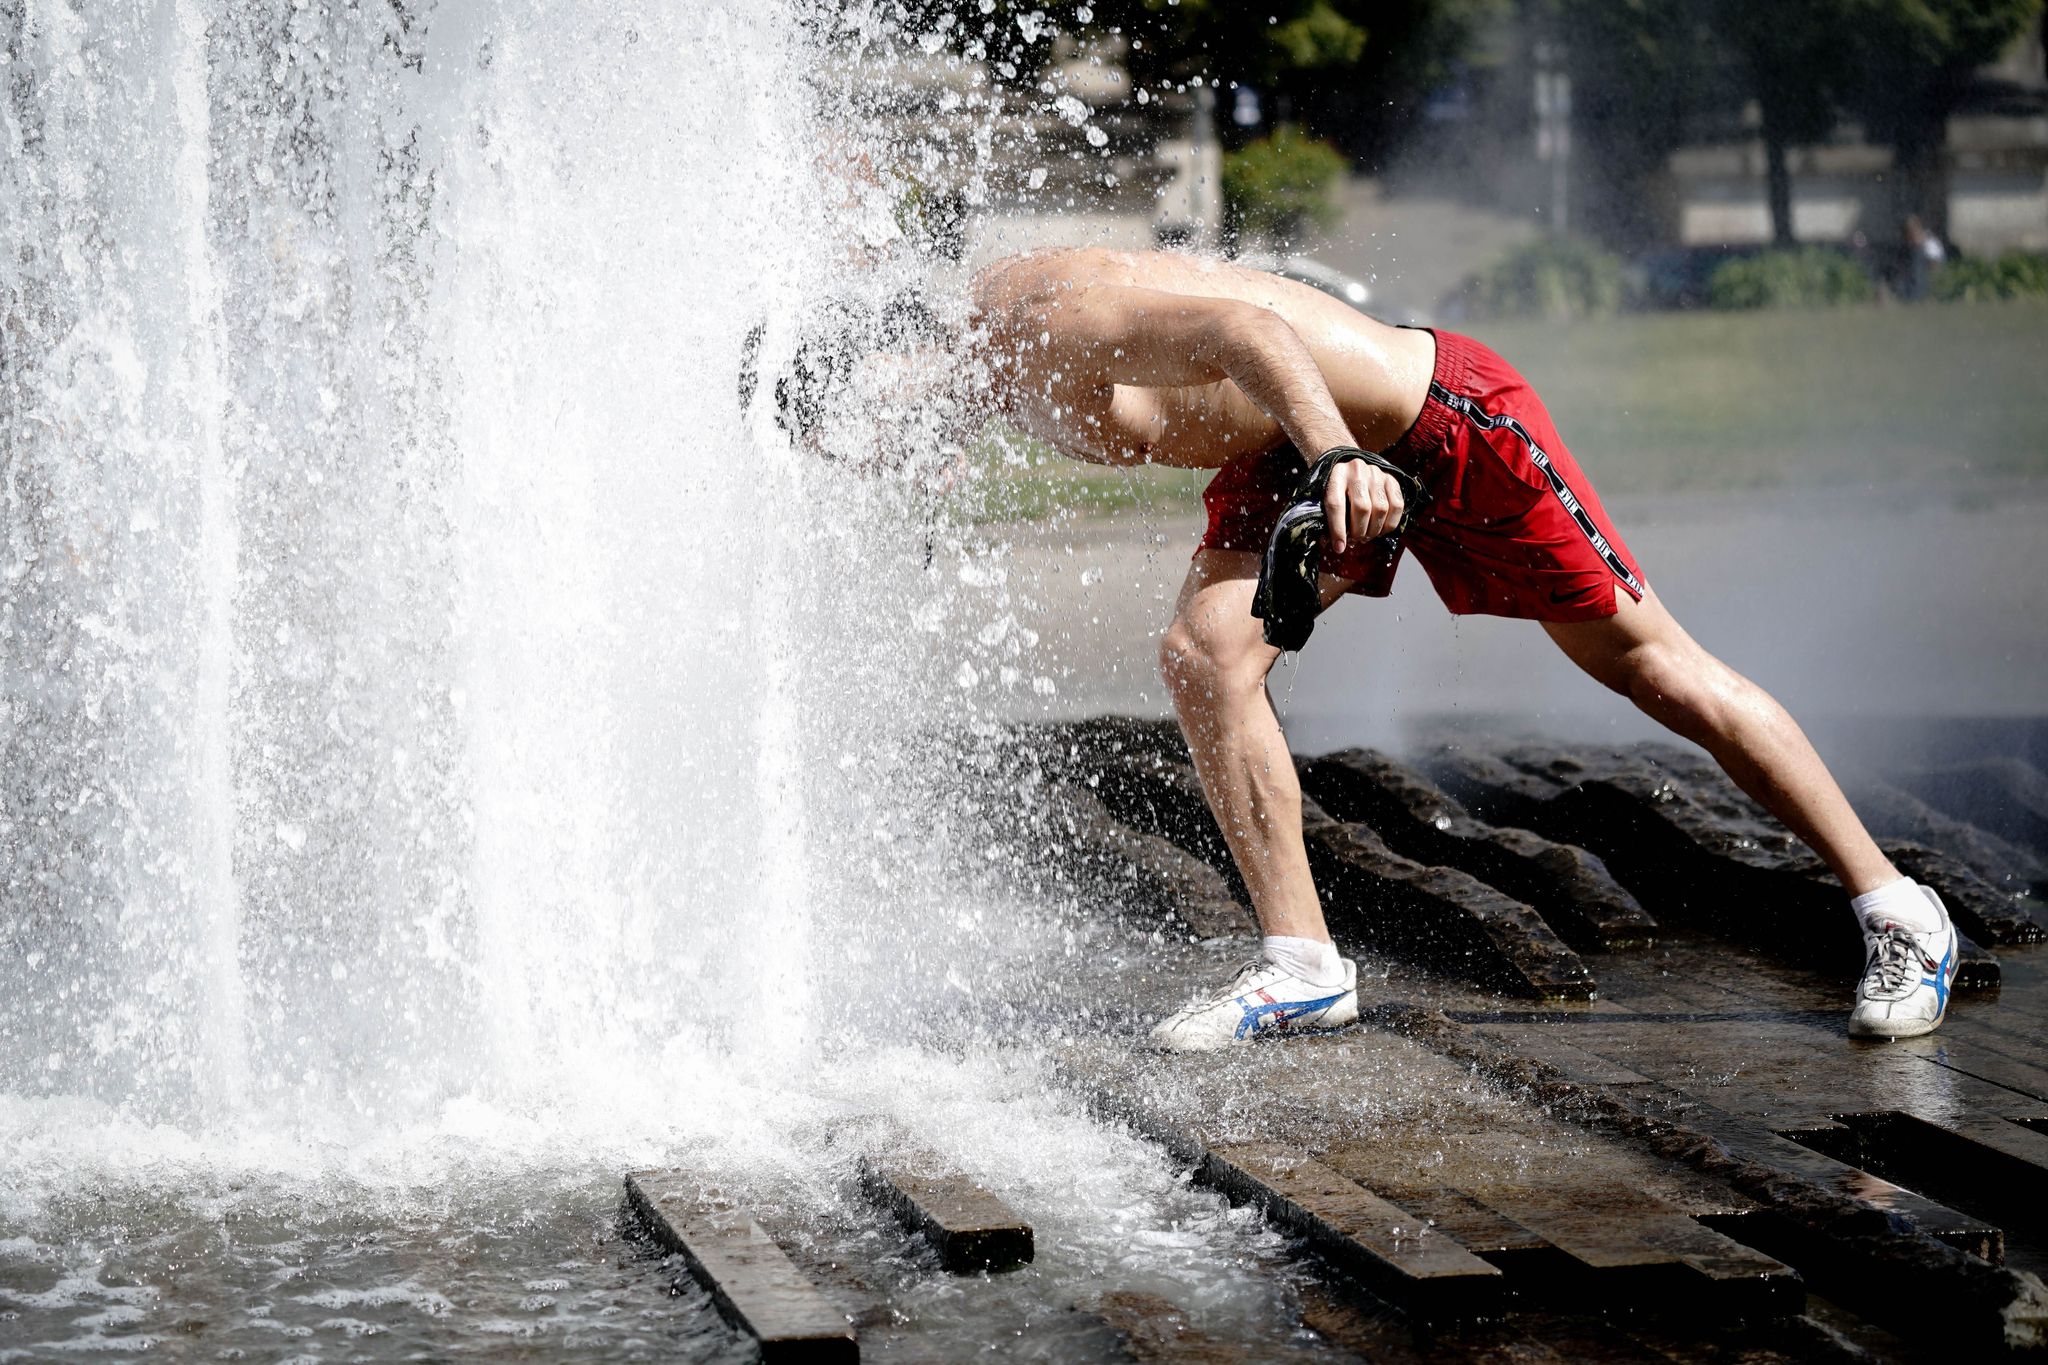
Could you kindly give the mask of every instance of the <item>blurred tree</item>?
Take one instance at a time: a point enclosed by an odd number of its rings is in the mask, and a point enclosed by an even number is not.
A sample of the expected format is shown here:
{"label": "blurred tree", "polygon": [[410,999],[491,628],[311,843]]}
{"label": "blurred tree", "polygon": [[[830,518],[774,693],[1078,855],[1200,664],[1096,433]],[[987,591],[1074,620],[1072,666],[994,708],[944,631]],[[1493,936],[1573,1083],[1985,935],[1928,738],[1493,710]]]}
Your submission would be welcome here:
{"label": "blurred tree", "polygon": [[[1037,79],[1052,58],[1055,33],[1118,35],[1129,43],[1122,59],[1139,86],[1154,88],[1195,78],[1254,86],[1267,96],[1265,123],[1298,120],[1333,138],[1354,158],[1371,158],[1385,148],[1432,90],[1446,81],[1485,24],[1510,12],[1514,0],[1269,0],[1253,5],[1240,0],[902,0],[903,31],[917,35],[937,34],[962,53],[987,63],[1000,80],[1021,85]],[[1230,124],[1226,99],[1218,132],[1234,146],[1266,131]]]}
{"label": "blurred tree", "polygon": [[1893,148],[1896,160],[1895,225],[1909,214],[1918,213],[1939,236],[1947,236],[1948,164],[1944,154],[1948,120],[1975,84],[1977,68],[1998,59],[2027,28],[2041,19],[2044,0],[1849,0],[1846,39],[1852,58],[1845,93],[1847,106],[1863,120],[1868,136]]}
{"label": "blurred tree", "polygon": [[1727,107],[1731,124],[1743,98],[1731,58],[1711,40],[1700,0],[1555,0],[1554,17],[1573,79],[1573,129],[1584,145],[1580,174],[1588,191],[1581,199],[1580,221],[1592,234],[1621,249],[1641,249],[1659,242],[1666,231],[1659,182],[1671,152],[1700,134],[1712,107]]}
{"label": "blurred tree", "polygon": [[[1773,236],[1781,246],[1793,241],[1788,148],[1824,138],[1844,109],[1860,117],[1870,138],[1895,148],[1901,185],[1894,200],[1895,224],[1913,211],[1942,228],[1946,205],[1946,120],[1971,88],[1977,67],[1995,59],[2042,14],[2043,0],[1675,0],[1552,0],[1574,72],[1579,124],[1599,149],[1599,168],[1619,190],[1610,198],[1620,207],[1649,198],[1643,187],[1673,149],[1697,133],[1716,106],[1753,98],[1761,115]],[[1633,236],[1625,222],[1616,237]]]}
{"label": "blurred tree", "polygon": [[1333,227],[1341,212],[1332,191],[1347,169],[1344,157],[1331,145],[1305,135],[1294,124],[1282,124],[1270,134],[1224,156],[1223,187],[1232,234],[1261,238],[1280,249],[1296,245],[1308,226]]}
{"label": "blurred tree", "polygon": [[[1783,247],[1794,244],[1788,148],[1815,142],[1826,136],[1836,121],[1840,92],[1855,70],[1849,30],[1857,9],[1888,0],[1802,0],[1789,4],[1776,0],[1704,0],[1706,21],[1720,41],[1737,57],[1750,96],[1758,103],[1766,161],[1767,194],[1774,241]],[[1928,0],[1889,0],[1900,5],[1923,4]]]}

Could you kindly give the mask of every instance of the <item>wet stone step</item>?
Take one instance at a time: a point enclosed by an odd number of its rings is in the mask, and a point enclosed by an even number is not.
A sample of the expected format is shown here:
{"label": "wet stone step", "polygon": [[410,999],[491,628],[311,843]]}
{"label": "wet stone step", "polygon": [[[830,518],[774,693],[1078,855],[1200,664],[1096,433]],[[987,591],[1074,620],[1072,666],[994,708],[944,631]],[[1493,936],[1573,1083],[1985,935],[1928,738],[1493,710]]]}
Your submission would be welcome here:
{"label": "wet stone step", "polygon": [[1623,1091],[1642,1112],[1677,1118],[1690,1130],[1709,1138],[1738,1160],[1753,1162],[1847,1197],[1881,1215],[1895,1216],[1944,1244],[1995,1264],[2004,1255],[2002,1229],[1813,1149],[1758,1122],[1727,1113],[1665,1086],[1653,1093],[1637,1090]]}
{"label": "wet stone step", "polygon": [[2048,1209],[2048,1135],[2002,1117],[1949,1113],[1926,1116],[1896,1110],[1838,1115],[1838,1123],[1854,1134],[1857,1166],[1991,1216],[2009,1216],[2014,1209]]}
{"label": "wet stone step", "polygon": [[1882,781],[1859,781],[1851,793],[1852,803],[1874,836],[1882,841],[1895,840],[1939,849],[1961,861],[1994,886],[2010,892],[2032,890],[2035,903],[2048,891],[2048,856],[2000,837],[1995,831],[1940,811],[1908,790]]}
{"label": "wet stone step", "polygon": [[[1437,756],[1430,771],[1454,794],[1493,821],[1528,825],[1543,835],[1591,848],[1659,919],[1686,922],[1768,948],[1790,961],[1851,981],[1863,966],[1860,942],[1847,913],[1843,892],[1811,854],[1743,795],[1708,761],[1667,745],[1643,744],[1624,749],[1562,750],[1529,745],[1513,747],[1497,759],[1464,750]],[[1993,989],[2000,979],[1997,959],[1965,937],[1957,990]],[[1959,928],[1985,927],[1968,914],[1982,899],[1966,880],[1953,883]],[[1948,898],[1952,884],[1937,879],[1935,889]]]}
{"label": "wet stone step", "polygon": [[1462,1191],[1449,1187],[1430,1173],[1434,1164],[1412,1158],[1408,1153],[1388,1153],[1382,1145],[1351,1142],[1334,1145],[1320,1157],[1324,1165],[1422,1219],[1506,1273],[1511,1281],[1540,1274],[1540,1265],[1555,1256],[1554,1249],[1540,1236]]}
{"label": "wet stone step", "polygon": [[[1492,1081],[1662,1158],[1679,1160],[1759,1201],[1755,1210],[1732,1215],[1683,1210],[1767,1256],[1794,1267],[1817,1292],[1890,1331],[1932,1342],[1950,1343],[1964,1356],[2005,1345],[2048,1345],[2048,1296],[2037,1279],[2003,1268],[2004,1236],[2000,1227],[1793,1141],[1751,1118],[1732,1115],[1668,1085],[1585,1088],[1438,1013],[1388,1002],[1372,1010],[1368,1019],[1473,1068]],[[1939,1316],[1925,1310],[1935,1297],[1946,1303]],[[1518,1221],[1530,1221],[1527,1210],[1511,1209]]]}
{"label": "wet stone step", "polygon": [[856,1335],[846,1319],[791,1262],[770,1237],[735,1204],[677,1171],[649,1170],[630,1173],[625,1180],[629,1206],[658,1243],[681,1258],[730,1324],[758,1340],[765,1363],[853,1362],[860,1358]]}
{"label": "wet stone step", "polygon": [[1599,951],[1646,947],[1655,941],[1657,924],[1594,854],[1574,845],[1558,843],[1526,830],[1491,825],[1477,819],[1422,774],[1372,749],[1348,749],[1301,764],[1304,788],[1333,817],[1369,826],[1393,851],[1422,863],[1457,868],[1531,906],[1575,947]]}
{"label": "wet stone step", "polygon": [[1260,1206],[1271,1220],[1303,1236],[1322,1255],[1375,1292],[1426,1322],[1492,1316],[1502,1310],[1502,1270],[1477,1256],[1413,1211],[1395,1205],[1297,1150],[1270,1142],[1218,1146],[1204,1154],[1202,1179],[1235,1200]]}
{"label": "wet stone step", "polygon": [[2048,1103],[2048,1069],[2036,1063],[2048,1060],[2048,1056],[2036,1052],[2036,1061],[2022,1061],[2011,1053],[2024,1044],[2009,1044],[1999,1049],[1979,1044],[1954,1026],[1953,1016],[1942,1032],[1925,1039],[1908,1040],[1904,1048],[1932,1065],[1999,1086],[2035,1104]]}
{"label": "wet stone step", "polygon": [[862,1189],[907,1228],[933,1245],[944,1269],[956,1273],[1003,1270],[1031,1262],[1035,1254],[1033,1229],[1001,1199],[927,1152],[894,1153],[884,1157],[862,1156],[858,1167]]}
{"label": "wet stone step", "polygon": [[1544,1238],[1577,1268],[1568,1292],[1600,1305],[1654,1307],[1706,1314],[1789,1315],[1804,1309],[1804,1288],[1790,1267],[1706,1227],[1660,1201],[1636,1191],[1493,1180],[1464,1191]]}
{"label": "wet stone step", "polygon": [[2048,774],[2022,759],[2008,756],[1911,770],[1893,774],[1897,782],[1935,807],[1992,834],[2021,845],[2048,861]]}
{"label": "wet stone step", "polygon": [[1218,938],[1256,932],[1255,920],[1232,894],[1230,882],[1210,864],[1163,837],[1134,828],[1115,818],[1094,792],[1076,781],[1053,784],[1047,806],[1049,829],[1067,837],[1059,858],[1077,881],[1116,904],[1152,910],[1176,918],[1200,938]]}
{"label": "wet stone step", "polygon": [[1318,1161],[1293,1144],[1258,1141],[1206,1143],[1203,1136],[1156,1105],[1093,1075],[1094,1068],[1082,1058],[1072,1058],[1065,1078],[1085,1094],[1091,1107],[1107,1118],[1120,1121],[1193,1167],[1197,1179],[1236,1202],[1258,1206],[1272,1222],[1303,1238],[1318,1254],[1385,1300],[1424,1321],[1463,1319],[1496,1314],[1502,1306],[1502,1272],[1446,1235],[1429,1230],[1427,1216],[1397,1206]]}
{"label": "wet stone step", "polygon": [[1607,1058],[1581,1048],[1559,1036],[1565,1031],[1554,1024],[1497,1025],[1478,1026],[1477,1032],[1508,1045],[1521,1055],[1533,1058],[1554,1068],[1575,1083],[1588,1086],[1651,1085],[1657,1082]]}
{"label": "wet stone step", "polygon": [[1755,1211],[1757,1202],[1694,1172],[1532,1115],[1529,1120],[1472,1131],[1404,1135],[1383,1141],[1334,1143],[1321,1159],[1325,1164],[1412,1212],[1426,1214],[1440,1230],[1508,1272],[1510,1289],[1559,1306],[1653,1308],[1663,1312],[1784,1315],[1799,1312],[1804,1294],[1790,1268],[1694,1221],[1699,1216],[1733,1217]]}
{"label": "wet stone step", "polygon": [[1372,949],[1411,955],[1484,985],[1541,1000],[1586,1000],[1593,996],[1597,984],[1584,963],[1535,911],[1466,873],[1451,868],[1426,866],[1393,853],[1367,826],[1334,821],[1311,799],[1304,799],[1304,839],[1326,910],[1339,937],[1357,937]]}

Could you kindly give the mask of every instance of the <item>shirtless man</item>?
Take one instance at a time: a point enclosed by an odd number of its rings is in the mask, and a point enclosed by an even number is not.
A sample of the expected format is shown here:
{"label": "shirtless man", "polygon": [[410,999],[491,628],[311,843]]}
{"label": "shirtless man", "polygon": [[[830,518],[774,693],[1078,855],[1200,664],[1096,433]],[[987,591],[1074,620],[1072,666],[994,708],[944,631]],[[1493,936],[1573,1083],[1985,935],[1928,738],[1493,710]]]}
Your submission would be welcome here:
{"label": "shirtless man", "polygon": [[1400,481],[1362,459],[1333,465],[1324,494],[1323,605],[1349,593],[1386,596],[1401,552],[1413,552],[1450,611],[1530,618],[1585,672],[1715,758],[1732,779],[1812,848],[1845,886],[1866,942],[1867,962],[1848,1024],[1854,1037],[1923,1035],[1941,1023],[1957,964],[1956,934],[1936,893],[1902,876],[1873,842],[1803,733],[1778,702],[1695,643],[1661,605],[1526,381],[1489,349],[1465,336],[1385,325],[1310,287],[1260,272],[1182,254],[1063,249],[998,260],[971,283],[970,347],[1000,417],[1078,460],[1218,469],[1204,496],[1209,521],[1161,644],[1160,665],[1208,802],[1250,892],[1263,935],[1262,951],[1214,995],[1195,1001],[1154,1029],[1157,1044],[1179,1050],[1211,1049],[1273,1029],[1339,1028],[1356,1018],[1355,967],[1332,946],[1305,852],[1299,782],[1265,684],[1278,655],[1252,611],[1263,550],[1312,459],[1343,446],[1380,452],[1429,491],[1392,555],[1378,538],[1402,524]]}

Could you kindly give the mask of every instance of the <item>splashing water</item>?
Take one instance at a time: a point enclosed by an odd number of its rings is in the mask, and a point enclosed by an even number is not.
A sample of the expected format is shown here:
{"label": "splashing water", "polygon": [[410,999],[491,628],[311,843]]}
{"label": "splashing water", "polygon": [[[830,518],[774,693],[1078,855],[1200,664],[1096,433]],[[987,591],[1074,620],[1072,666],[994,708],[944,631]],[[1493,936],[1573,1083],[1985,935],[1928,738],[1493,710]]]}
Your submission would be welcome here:
{"label": "splashing water", "polygon": [[[606,1219],[624,1168],[679,1159],[796,1216],[854,1218],[824,1132],[881,1110],[987,1172],[1003,1147],[1018,1200],[1055,1233],[1043,1269],[971,1312],[895,1252],[894,1283],[917,1312],[1025,1324],[1096,1279],[1178,1288],[1197,1320],[1269,1329],[1282,1291],[1241,1269],[1279,1245],[1056,1097],[1032,1058],[956,1035],[928,1050],[926,1020],[975,1018],[1096,951],[1117,971],[1115,931],[947,884],[940,849],[974,825],[918,767],[919,737],[972,720],[982,688],[1014,682],[1031,643],[1006,592],[1002,561],[942,540],[935,558],[906,493],[798,458],[734,393],[741,342],[758,318],[785,327],[888,233],[816,171],[821,127],[859,143],[859,122],[804,13],[736,1],[685,6],[554,3],[244,6],[213,0],[0,6],[7,92],[0,106],[0,419],[7,443],[0,499],[0,897],[0,1317],[75,1348],[141,1349],[177,1315],[242,1314],[222,1341],[352,1350],[384,1331],[394,1352],[552,1330],[593,1350],[611,1313],[643,1322],[662,1275],[516,1264],[458,1309],[438,1264],[454,1246],[586,1241]],[[706,1359],[729,1347],[687,1295],[668,1347]],[[151,1266],[208,1263],[214,1289],[164,1288]]]}
{"label": "splashing water", "polygon": [[[726,954],[789,953],[806,896],[789,677],[799,665],[779,605],[799,588],[747,535],[756,485],[785,477],[739,428],[729,359],[768,282],[815,271],[791,126],[771,96],[794,35],[739,5],[685,16],[498,12],[454,6],[382,21],[313,5],[263,17],[186,3],[122,14],[36,10],[12,36],[7,514],[8,893],[23,951],[2,964],[0,1081],[15,1094],[89,1097],[139,1119],[196,1125],[415,1121],[457,1094],[553,1088],[591,1074],[593,1061],[708,1031],[689,999],[710,987],[699,924],[732,924]],[[764,1057],[796,1045],[799,1006],[745,1031]],[[689,89],[719,89],[723,137],[705,138]]]}

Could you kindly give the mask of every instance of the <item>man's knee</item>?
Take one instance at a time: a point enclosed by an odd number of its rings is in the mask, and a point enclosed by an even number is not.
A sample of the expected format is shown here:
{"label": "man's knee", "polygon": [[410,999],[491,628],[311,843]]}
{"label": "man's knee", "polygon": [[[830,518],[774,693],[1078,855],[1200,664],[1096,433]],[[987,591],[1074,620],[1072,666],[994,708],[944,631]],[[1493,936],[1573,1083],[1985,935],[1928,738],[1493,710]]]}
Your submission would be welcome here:
{"label": "man's knee", "polygon": [[1687,737],[1724,730],[1733,699],[1731,684],[1740,680],[1702,650],[1659,642],[1640,645],[1624,656],[1620,679],[1621,689],[1640,710]]}
{"label": "man's knee", "polygon": [[1243,693],[1255,693],[1262,686],[1270,662],[1257,631],[1225,632],[1205,627],[1184,617],[1176,617],[1162,638],[1159,653],[1159,672],[1177,704],[1200,703]]}

